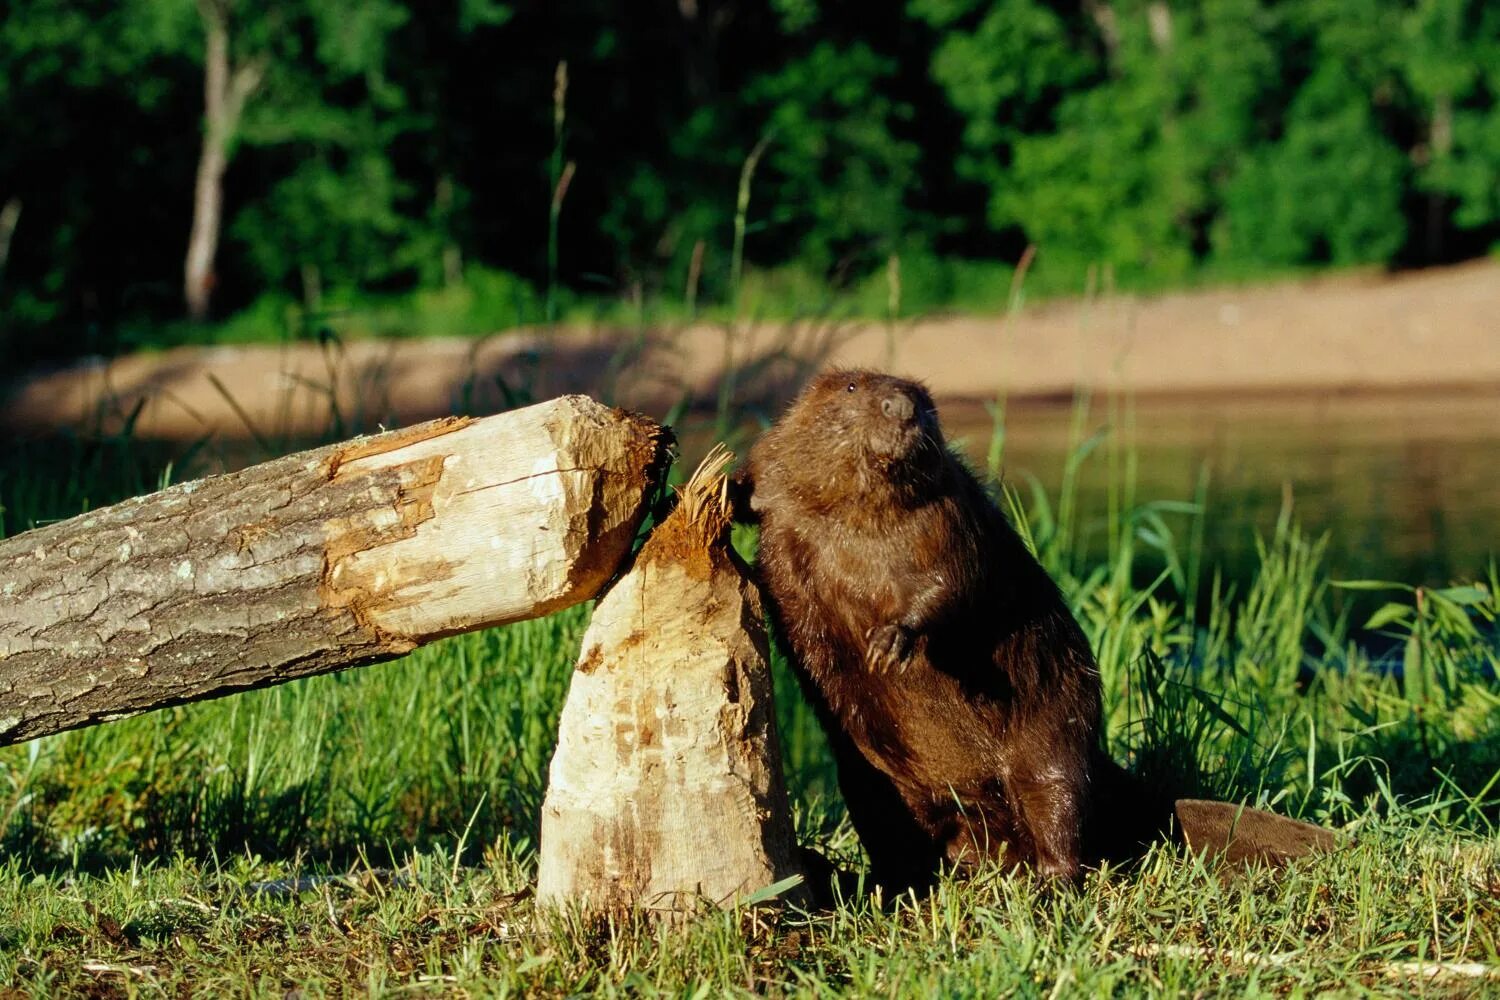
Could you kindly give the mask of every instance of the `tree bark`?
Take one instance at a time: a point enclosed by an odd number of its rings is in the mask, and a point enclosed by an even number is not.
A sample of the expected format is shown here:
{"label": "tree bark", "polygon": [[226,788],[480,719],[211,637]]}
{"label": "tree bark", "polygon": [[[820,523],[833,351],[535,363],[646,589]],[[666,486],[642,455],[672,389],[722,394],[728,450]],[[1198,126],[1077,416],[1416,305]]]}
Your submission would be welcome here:
{"label": "tree bark", "polygon": [[1093,20],[1104,46],[1108,65],[1112,72],[1117,71],[1119,51],[1121,41],[1118,19],[1109,0],[1084,0],[1084,8],[1089,17]]}
{"label": "tree bark", "polygon": [[[652,533],[632,568],[596,607],[564,707],[543,810],[537,892],[542,905],[602,912],[636,907],[660,916],[677,916],[702,903],[727,907],[801,872],[781,769],[763,611],[759,591],[727,543],[729,520],[722,476],[699,470],[677,510]],[[795,899],[803,890],[784,886]]]}
{"label": "tree bark", "polygon": [[184,296],[191,319],[207,319],[212,291],[214,263],[222,224],[222,188],[229,161],[230,146],[237,131],[245,103],[259,85],[265,64],[253,61],[232,68],[229,47],[229,13],[227,0],[199,0],[198,6],[205,30],[204,105],[204,132],[194,189],[194,206],[189,243],[184,265]]}
{"label": "tree bark", "polygon": [[0,541],[0,746],[149,710],[398,656],[438,637],[548,613],[594,596],[627,555],[660,471],[669,435],[653,421],[574,396],[484,419],[449,418],[304,453],[176,487]]}
{"label": "tree bark", "polygon": [[10,197],[0,210],[0,279],[3,279],[4,273],[8,260],[12,239],[19,220],[22,205],[20,199],[16,197]]}
{"label": "tree bark", "polygon": [[[1434,98],[1429,133],[1429,155],[1432,162],[1442,162],[1452,154],[1454,114],[1452,97],[1445,94]],[[1428,192],[1425,242],[1426,264],[1436,264],[1442,260],[1444,248],[1444,235],[1447,219],[1448,197],[1441,190],[1432,190]]]}
{"label": "tree bark", "polygon": [[1160,54],[1171,50],[1173,37],[1173,20],[1170,6],[1162,0],[1153,0],[1147,7],[1147,15],[1148,29],[1154,46]]}

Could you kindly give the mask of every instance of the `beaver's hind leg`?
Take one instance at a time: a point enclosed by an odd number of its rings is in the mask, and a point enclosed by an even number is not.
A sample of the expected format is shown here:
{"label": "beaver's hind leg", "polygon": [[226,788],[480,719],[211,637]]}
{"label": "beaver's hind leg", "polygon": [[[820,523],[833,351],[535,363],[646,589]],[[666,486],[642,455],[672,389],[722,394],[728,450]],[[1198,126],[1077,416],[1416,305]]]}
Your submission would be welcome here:
{"label": "beaver's hind leg", "polygon": [[911,889],[925,890],[935,882],[943,853],[940,845],[920,823],[889,777],[872,765],[843,731],[833,727],[825,727],[838,771],[839,785],[853,825],[870,858],[872,878],[887,896]]}

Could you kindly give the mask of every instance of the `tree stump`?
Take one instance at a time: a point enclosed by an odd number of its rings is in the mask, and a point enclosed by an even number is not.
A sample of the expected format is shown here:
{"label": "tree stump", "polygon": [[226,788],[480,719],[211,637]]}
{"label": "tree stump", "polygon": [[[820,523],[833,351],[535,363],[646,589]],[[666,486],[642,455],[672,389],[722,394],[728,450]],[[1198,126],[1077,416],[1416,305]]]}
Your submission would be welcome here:
{"label": "tree stump", "polygon": [[799,872],[789,808],[782,778],[762,602],[757,587],[728,543],[727,452],[716,449],[684,489],[679,506],[649,537],[631,570],[598,602],[564,707],[542,815],[538,899],[545,906],[601,911],[635,907],[659,914],[680,914],[705,901],[726,908]]}
{"label": "tree stump", "polygon": [[394,657],[438,637],[548,613],[593,597],[627,557],[664,463],[669,434],[651,420],[574,396],[479,420],[448,418],[304,453],[169,489],[0,541],[0,745],[154,709]]}

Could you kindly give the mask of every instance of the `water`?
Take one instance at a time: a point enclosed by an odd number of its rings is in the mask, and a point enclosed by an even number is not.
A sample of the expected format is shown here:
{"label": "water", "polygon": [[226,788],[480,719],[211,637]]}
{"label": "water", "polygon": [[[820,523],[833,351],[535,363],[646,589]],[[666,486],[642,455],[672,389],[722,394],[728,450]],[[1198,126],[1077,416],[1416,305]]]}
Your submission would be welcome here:
{"label": "water", "polygon": [[[1006,406],[1003,467],[1006,480],[1023,489],[1034,475],[1054,498],[1062,480],[1065,457],[1079,438],[1107,427],[1118,433],[1117,462],[1132,452],[1137,460],[1136,500],[1193,500],[1201,471],[1207,469],[1208,498],[1204,535],[1206,563],[1221,567],[1230,579],[1246,579],[1254,572],[1256,532],[1268,536],[1284,503],[1290,501],[1295,518],[1314,536],[1328,532],[1327,566],[1333,579],[1375,578],[1431,585],[1479,578],[1500,551],[1500,391],[1474,391],[1239,395],[1091,401],[1080,422],[1073,401],[1012,401]],[[948,403],[942,406],[945,428],[982,468],[994,423],[982,404]],[[1100,444],[1079,471],[1079,508],[1103,518],[1111,475],[1109,449]],[[1188,526],[1180,515],[1175,522],[1185,537]]]}

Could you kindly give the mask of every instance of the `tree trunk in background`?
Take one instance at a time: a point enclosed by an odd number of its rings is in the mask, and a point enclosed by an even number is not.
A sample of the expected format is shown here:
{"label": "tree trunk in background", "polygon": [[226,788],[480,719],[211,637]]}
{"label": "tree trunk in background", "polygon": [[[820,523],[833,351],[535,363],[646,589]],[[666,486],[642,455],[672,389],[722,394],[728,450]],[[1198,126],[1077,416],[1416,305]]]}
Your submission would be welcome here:
{"label": "tree trunk in background", "polygon": [[[710,459],[686,488],[679,508],[652,533],[631,569],[596,606],[562,713],[542,816],[537,893],[542,905],[599,912],[639,907],[657,915],[676,916],[704,903],[729,907],[800,872],[780,758],[763,610],[759,591],[730,549],[724,479]],[[803,891],[782,885],[794,899]]]}
{"label": "tree trunk in background", "polygon": [[0,210],[0,279],[3,279],[4,273],[8,260],[12,238],[19,221],[21,210],[21,200],[16,197],[11,197]]}
{"label": "tree trunk in background", "polygon": [[199,0],[198,7],[205,28],[204,99],[203,137],[195,183],[193,217],[184,268],[184,296],[191,319],[202,321],[208,316],[213,283],[213,270],[222,223],[222,182],[229,163],[229,149],[237,130],[246,100],[259,85],[264,69],[264,62],[251,62],[232,68],[229,47],[229,0]]}
{"label": "tree trunk in background", "polygon": [[442,262],[444,286],[455,287],[463,282],[463,263],[462,252],[454,233],[456,210],[455,185],[451,173],[444,172],[438,180],[435,191],[434,213],[443,234]]}
{"label": "tree trunk in background", "polygon": [[1172,14],[1170,6],[1161,0],[1153,0],[1147,7],[1148,28],[1154,45],[1158,52],[1167,52],[1172,48],[1173,32]]}
{"label": "tree trunk in background", "polygon": [[322,293],[321,272],[316,264],[304,263],[300,269],[301,279],[303,290],[303,300],[306,310],[311,313],[317,313],[321,311],[322,303]]}
{"label": "tree trunk in background", "polygon": [[1084,10],[1095,24],[1105,49],[1107,62],[1112,69],[1116,68],[1120,43],[1120,36],[1118,19],[1114,10],[1107,0],[1084,0]]}
{"label": "tree trunk in background", "polygon": [[234,473],[189,483],[0,541],[0,745],[178,704],[398,656],[435,638],[548,613],[593,597],[627,556],[664,462],[668,433],[648,419],[573,396],[480,420],[449,418],[291,456]]}
{"label": "tree trunk in background", "polygon": [[[1453,140],[1453,102],[1451,97],[1444,95],[1434,100],[1429,131],[1429,155],[1433,163],[1447,159],[1452,154]],[[1426,264],[1436,264],[1442,259],[1444,231],[1447,217],[1447,197],[1441,190],[1433,190],[1428,192],[1425,240]]]}

